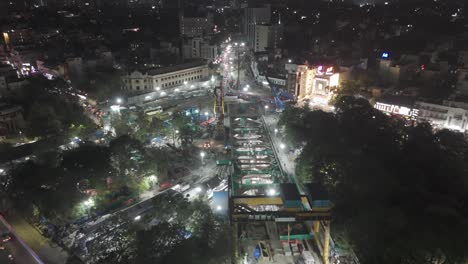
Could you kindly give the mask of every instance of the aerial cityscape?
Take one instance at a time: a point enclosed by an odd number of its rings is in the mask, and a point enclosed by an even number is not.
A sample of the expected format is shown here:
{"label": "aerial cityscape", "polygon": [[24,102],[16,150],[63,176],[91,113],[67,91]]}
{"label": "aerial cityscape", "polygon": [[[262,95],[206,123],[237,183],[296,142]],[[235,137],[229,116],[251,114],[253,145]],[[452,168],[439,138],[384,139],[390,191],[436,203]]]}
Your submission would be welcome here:
{"label": "aerial cityscape", "polygon": [[0,0],[0,264],[389,264],[468,264],[468,2],[464,0]]}

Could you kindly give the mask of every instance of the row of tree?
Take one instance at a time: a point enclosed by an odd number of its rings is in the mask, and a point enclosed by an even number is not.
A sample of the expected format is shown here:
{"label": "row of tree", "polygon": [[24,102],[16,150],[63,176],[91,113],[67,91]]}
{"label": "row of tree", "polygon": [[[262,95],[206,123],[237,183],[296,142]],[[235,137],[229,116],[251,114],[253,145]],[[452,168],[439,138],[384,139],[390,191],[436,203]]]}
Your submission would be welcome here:
{"label": "row of tree", "polygon": [[434,132],[429,124],[409,124],[406,120],[390,117],[372,108],[366,100],[343,96],[336,100],[336,113],[328,113],[301,108],[287,108],[281,116],[280,124],[284,127],[285,138],[290,139],[291,143],[303,149],[297,160],[296,174],[301,183],[316,182],[321,183],[327,187],[335,204],[334,213],[334,236],[356,251],[362,263],[462,263],[468,256],[465,246],[468,242],[468,145],[463,134],[444,130]]}
{"label": "row of tree", "polygon": [[147,177],[153,174],[161,178],[165,176],[169,167],[168,161],[171,157],[165,149],[144,148],[140,142],[128,136],[122,136],[110,142],[109,146],[100,146],[90,143],[85,143],[74,149],[63,152],[52,151],[41,153],[36,161],[32,161],[16,166],[11,173],[11,182],[8,187],[8,191],[13,197],[17,204],[16,208],[22,208],[29,215],[44,216],[56,224],[63,224],[70,220],[87,214],[83,207],[83,203],[91,194],[95,194],[96,211],[104,211],[111,202],[122,196],[136,195],[150,187]]}
{"label": "row of tree", "polygon": [[[123,218],[116,218],[111,226],[119,226],[108,235],[110,239],[101,239],[88,243],[88,250],[91,254],[90,258],[93,263],[180,263],[209,264],[230,263],[231,255],[231,236],[230,229],[226,220],[215,216],[205,200],[199,199],[190,202],[180,194],[162,193],[153,200],[153,209],[143,218],[137,222]],[[106,234],[105,226],[102,231]]]}

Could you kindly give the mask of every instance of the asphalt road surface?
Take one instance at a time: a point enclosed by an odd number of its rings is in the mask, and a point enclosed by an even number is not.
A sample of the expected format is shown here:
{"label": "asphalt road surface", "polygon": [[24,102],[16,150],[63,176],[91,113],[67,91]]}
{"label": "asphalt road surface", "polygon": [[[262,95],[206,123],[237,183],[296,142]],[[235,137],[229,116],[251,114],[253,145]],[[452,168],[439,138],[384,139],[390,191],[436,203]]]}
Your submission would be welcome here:
{"label": "asphalt road surface", "polygon": [[[0,263],[4,263],[31,264],[44,263],[39,259],[32,255],[36,254],[31,250],[24,247],[20,238],[13,236],[13,238],[9,241],[1,244],[6,248],[0,251]],[[7,223],[0,219],[0,233],[11,232],[9,227]],[[7,257],[11,254],[14,260],[12,261]]]}

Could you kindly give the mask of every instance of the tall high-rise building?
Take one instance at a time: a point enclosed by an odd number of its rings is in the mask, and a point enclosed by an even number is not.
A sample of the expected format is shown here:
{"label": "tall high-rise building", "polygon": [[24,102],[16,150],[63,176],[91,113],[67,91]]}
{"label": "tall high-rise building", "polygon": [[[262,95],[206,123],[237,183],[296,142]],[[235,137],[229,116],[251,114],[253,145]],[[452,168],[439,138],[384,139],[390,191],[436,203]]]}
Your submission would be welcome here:
{"label": "tall high-rise building", "polygon": [[253,47],[255,43],[256,35],[255,31],[256,25],[270,24],[271,20],[271,9],[269,4],[258,7],[248,7],[244,9],[243,32],[247,37],[248,42],[249,46]]}

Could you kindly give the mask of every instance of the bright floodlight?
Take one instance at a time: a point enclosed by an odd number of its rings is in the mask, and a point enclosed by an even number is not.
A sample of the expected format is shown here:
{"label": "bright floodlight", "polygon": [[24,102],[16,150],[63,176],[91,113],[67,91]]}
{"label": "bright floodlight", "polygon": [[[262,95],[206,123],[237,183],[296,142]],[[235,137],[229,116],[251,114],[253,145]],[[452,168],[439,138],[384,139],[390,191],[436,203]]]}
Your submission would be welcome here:
{"label": "bright floodlight", "polygon": [[211,76],[211,82],[214,82],[215,81],[215,77],[213,76]]}
{"label": "bright floodlight", "polygon": [[237,41],[236,43],[234,43],[235,46],[239,46],[238,45]]}
{"label": "bright floodlight", "polygon": [[181,90],[178,88],[177,88],[173,91],[178,92]]}
{"label": "bright floodlight", "polygon": [[244,87],[243,90],[245,92],[249,91],[248,90],[248,87]]}
{"label": "bright floodlight", "polygon": [[190,88],[194,88],[196,86],[192,85],[191,84]]}
{"label": "bright floodlight", "polygon": [[286,146],[282,143],[281,142],[280,147],[281,149],[285,149]]}
{"label": "bright floodlight", "polygon": [[245,43],[243,42],[242,41],[241,46],[245,46]]}
{"label": "bright floodlight", "polygon": [[202,158],[206,155],[204,152],[201,152],[200,155]]}
{"label": "bright floodlight", "polygon": [[277,133],[278,131],[277,127],[276,129],[275,127],[274,132]]}
{"label": "bright floodlight", "polygon": [[274,189],[269,189],[267,192],[269,196],[273,196],[276,195],[276,190]]}
{"label": "bright floodlight", "polygon": [[207,116],[210,114],[208,112],[204,112],[204,115]]}
{"label": "bright floodlight", "polygon": [[138,214],[134,219],[135,221],[139,221],[141,218],[140,214],[139,216]]}
{"label": "bright floodlight", "polygon": [[290,59],[289,58],[288,63],[291,63],[293,61]]}
{"label": "bright floodlight", "polygon": [[160,89],[159,85],[158,87],[155,88],[156,91],[159,91]]}
{"label": "bright floodlight", "polygon": [[222,206],[218,205],[216,208],[217,211],[221,211],[222,210]]}
{"label": "bright floodlight", "polygon": [[267,105],[265,105],[264,108],[267,109],[270,107]]}
{"label": "bright floodlight", "polygon": [[116,101],[117,104],[121,104],[122,103],[122,99],[121,98],[117,98]]}
{"label": "bright floodlight", "polygon": [[179,132],[179,130],[175,130],[175,133],[178,134]]}
{"label": "bright floodlight", "polygon": [[94,200],[91,198],[87,199],[89,200],[84,201],[84,205],[89,208],[93,206],[94,204]]}
{"label": "bright floodlight", "polygon": [[200,193],[202,190],[202,188],[200,187],[196,187],[194,191],[197,193]]}
{"label": "bright floodlight", "polygon": [[167,93],[163,91],[159,94],[162,96],[165,96],[166,94]]}
{"label": "bright floodlight", "polygon": [[183,85],[187,85],[187,81],[182,82],[185,84]]}

